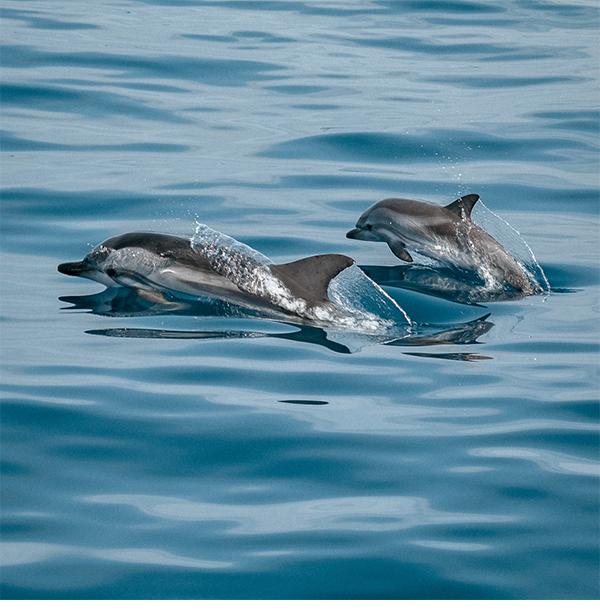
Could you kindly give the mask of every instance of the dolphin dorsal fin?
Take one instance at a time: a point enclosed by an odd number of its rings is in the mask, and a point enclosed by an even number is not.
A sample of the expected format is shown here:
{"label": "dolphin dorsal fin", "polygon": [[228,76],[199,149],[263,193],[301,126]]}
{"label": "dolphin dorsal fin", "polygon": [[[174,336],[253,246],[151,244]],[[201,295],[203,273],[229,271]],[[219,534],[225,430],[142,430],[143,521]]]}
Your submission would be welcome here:
{"label": "dolphin dorsal fin", "polygon": [[327,290],[330,282],[341,272],[353,264],[354,260],[348,256],[337,254],[326,254],[306,258],[286,264],[276,265],[270,265],[270,269],[296,297],[305,300],[309,307],[320,305],[329,301]]}
{"label": "dolphin dorsal fin", "polygon": [[472,209],[476,203],[479,199],[479,195],[475,194],[471,194],[461,197],[445,207],[445,208],[453,212],[461,218],[463,211],[466,218],[470,218]]}

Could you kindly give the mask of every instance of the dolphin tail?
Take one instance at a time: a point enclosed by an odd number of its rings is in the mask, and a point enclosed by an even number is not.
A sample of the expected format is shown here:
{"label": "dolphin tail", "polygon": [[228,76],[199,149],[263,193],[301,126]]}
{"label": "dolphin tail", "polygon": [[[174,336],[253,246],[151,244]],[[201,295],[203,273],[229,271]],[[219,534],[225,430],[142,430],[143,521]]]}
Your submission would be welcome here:
{"label": "dolphin tail", "polygon": [[330,302],[327,292],[329,284],[339,273],[354,264],[354,260],[348,256],[337,254],[326,254],[306,258],[286,264],[276,265],[270,265],[270,269],[294,295],[305,300],[309,307],[319,306]]}
{"label": "dolphin tail", "polygon": [[445,209],[452,211],[460,217],[465,217],[468,219],[470,219],[472,209],[476,203],[479,199],[479,195],[475,194],[471,194],[462,197],[456,200],[450,204],[445,207]]}

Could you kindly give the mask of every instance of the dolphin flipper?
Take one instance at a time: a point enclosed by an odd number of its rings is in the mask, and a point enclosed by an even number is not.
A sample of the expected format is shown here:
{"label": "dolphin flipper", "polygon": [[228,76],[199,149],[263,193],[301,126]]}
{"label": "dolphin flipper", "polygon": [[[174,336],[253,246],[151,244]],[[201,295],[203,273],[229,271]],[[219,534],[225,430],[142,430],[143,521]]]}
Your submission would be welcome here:
{"label": "dolphin flipper", "polygon": [[148,288],[132,288],[139,297],[147,302],[164,305],[175,305],[177,304],[167,300],[162,292],[160,291]]}
{"label": "dolphin flipper", "polygon": [[413,262],[413,259],[406,249],[406,245],[400,240],[390,235],[386,235],[386,241],[391,250],[398,258],[410,263]]}
{"label": "dolphin flipper", "polygon": [[329,284],[338,274],[353,264],[354,260],[350,257],[338,254],[326,254],[306,258],[286,264],[276,265],[270,265],[270,269],[285,285],[294,295],[305,300],[309,307],[319,306],[330,301],[327,292]]}
{"label": "dolphin flipper", "polygon": [[464,216],[468,219],[470,219],[472,209],[476,203],[479,199],[479,195],[475,194],[471,194],[462,197],[456,200],[450,204],[445,207],[445,209],[452,211],[460,217]]}

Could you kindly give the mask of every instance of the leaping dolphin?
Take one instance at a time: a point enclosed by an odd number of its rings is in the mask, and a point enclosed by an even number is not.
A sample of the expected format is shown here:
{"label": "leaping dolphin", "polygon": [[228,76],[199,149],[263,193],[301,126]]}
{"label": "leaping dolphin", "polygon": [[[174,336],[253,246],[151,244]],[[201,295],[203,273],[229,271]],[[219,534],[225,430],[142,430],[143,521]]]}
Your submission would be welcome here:
{"label": "leaping dolphin", "polygon": [[274,264],[261,254],[225,235],[204,227],[213,241],[195,245],[194,239],[164,234],[142,232],[125,234],[108,239],[92,249],[82,261],[59,264],[58,271],[67,275],[85,277],[99,282],[108,287],[123,286],[133,288],[141,298],[156,303],[169,303],[163,292],[174,292],[188,295],[217,297],[245,307],[264,307],[308,319],[331,319],[340,314],[340,309],[331,302],[327,292],[329,284],[339,273],[354,264],[353,258],[338,254],[319,255],[285,264]]}
{"label": "leaping dolphin", "polygon": [[476,194],[471,194],[460,198],[445,207],[439,207],[420,201],[401,199],[385,199],[374,204],[361,215],[354,228],[346,234],[347,238],[369,241],[385,241],[396,256],[408,263],[414,260],[406,249],[410,249],[451,266],[475,272],[485,280],[506,283],[527,296],[535,292],[531,281],[523,269],[502,246],[471,219],[471,210],[480,197]]}

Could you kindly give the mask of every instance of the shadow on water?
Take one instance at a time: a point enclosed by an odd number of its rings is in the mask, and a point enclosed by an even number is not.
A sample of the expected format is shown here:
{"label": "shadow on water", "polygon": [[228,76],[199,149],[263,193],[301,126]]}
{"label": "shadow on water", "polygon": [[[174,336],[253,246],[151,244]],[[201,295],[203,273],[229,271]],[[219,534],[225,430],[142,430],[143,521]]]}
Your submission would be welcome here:
{"label": "shadow on water", "polygon": [[[246,318],[276,321],[294,326],[298,330],[282,333],[268,333],[243,330],[180,330],[124,327],[87,330],[88,334],[110,337],[146,339],[194,339],[198,340],[263,338],[283,339],[319,345],[337,353],[353,353],[368,345],[417,346],[454,345],[477,344],[479,338],[493,328],[493,323],[487,321],[489,314],[468,322],[449,325],[413,325],[407,328],[404,334],[384,335],[374,335],[326,330],[299,320],[292,322],[270,317],[265,318],[265,314],[219,300],[191,300],[173,296],[173,302],[151,303],[138,296],[133,290],[126,288],[108,288],[102,292],[94,295],[60,297],[61,301],[72,304],[65,310],[84,310],[98,315],[110,317],[183,316],[198,318]],[[463,361],[475,359],[475,355],[456,353],[434,356]]]}

